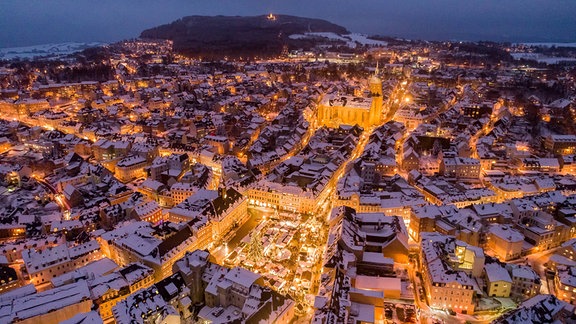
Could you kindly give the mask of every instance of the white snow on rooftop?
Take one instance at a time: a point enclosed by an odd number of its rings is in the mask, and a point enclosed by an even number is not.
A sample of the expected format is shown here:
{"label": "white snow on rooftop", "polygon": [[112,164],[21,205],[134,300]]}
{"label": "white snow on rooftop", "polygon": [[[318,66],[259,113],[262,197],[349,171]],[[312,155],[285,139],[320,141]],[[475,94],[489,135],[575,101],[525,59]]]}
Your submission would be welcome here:
{"label": "white snow on rooftop", "polygon": [[90,293],[86,281],[79,281],[79,282],[61,287],[56,288],[32,295],[27,296],[20,298],[14,300],[12,307],[12,315],[22,320],[44,314],[54,310],[61,309],[65,307],[79,303],[90,298]]}

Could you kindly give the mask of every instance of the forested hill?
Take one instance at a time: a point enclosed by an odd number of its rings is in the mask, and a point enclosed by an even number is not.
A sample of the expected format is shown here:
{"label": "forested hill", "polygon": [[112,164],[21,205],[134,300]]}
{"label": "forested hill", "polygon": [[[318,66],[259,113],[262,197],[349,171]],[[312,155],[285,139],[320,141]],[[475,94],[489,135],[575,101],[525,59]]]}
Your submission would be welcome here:
{"label": "forested hill", "polygon": [[304,48],[312,46],[311,40],[288,38],[293,34],[302,34],[308,32],[330,32],[338,34],[345,34],[349,33],[345,28],[324,20],[283,15],[276,15],[272,17],[263,15],[250,17],[232,16],[187,16],[171,23],[146,30],[141,33],[140,37],[150,39],[166,39],[173,40],[175,51],[193,56],[210,57],[221,57],[228,56],[235,57],[272,56],[280,54],[284,46],[291,48]]}

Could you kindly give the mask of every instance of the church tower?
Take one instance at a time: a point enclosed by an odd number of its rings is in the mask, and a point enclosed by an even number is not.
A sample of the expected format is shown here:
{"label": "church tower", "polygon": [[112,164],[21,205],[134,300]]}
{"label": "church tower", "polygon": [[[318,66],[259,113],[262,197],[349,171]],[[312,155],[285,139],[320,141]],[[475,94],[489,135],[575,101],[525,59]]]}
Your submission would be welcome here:
{"label": "church tower", "polygon": [[383,103],[382,82],[378,75],[379,71],[378,62],[376,68],[374,75],[370,78],[369,83],[369,87],[372,99],[370,110],[370,115],[369,117],[371,125],[378,125],[381,123],[383,108]]}

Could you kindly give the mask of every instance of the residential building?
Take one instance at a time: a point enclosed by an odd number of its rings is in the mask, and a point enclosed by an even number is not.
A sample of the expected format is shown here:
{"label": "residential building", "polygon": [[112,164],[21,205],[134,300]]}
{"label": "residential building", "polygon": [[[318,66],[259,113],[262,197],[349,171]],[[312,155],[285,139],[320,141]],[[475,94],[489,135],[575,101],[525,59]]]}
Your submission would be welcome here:
{"label": "residential building", "polygon": [[560,300],[554,295],[545,294],[543,295],[538,295],[525,301],[515,309],[499,318],[492,323],[496,324],[528,324],[551,323],[569,323],[573,322],[574,306]]}
{"label": "residential building", "polygon": [[515,300],[520,300],[520,301],[531,298],[539,294],[540,294],[541,283],[541,279],[539,275],[530,267],[525,265],[518,265],[510,264],[507,266],[510,271],[512,279],[512,288],[510,296]]}
{"label": "residential building", "polygon": [[488,296],[493,297],[497,297],[508,298],[510,295],[513,282],[509,274],[504,265],[499,263],[500,262],[494,261],[496,262],[486,263],[484,269],[484,274],[486,289]]}
{"label": "residential building", "polygon": [[148,165],[148,161],[143,157],[135,155],[131,155],[118,161],[115,168],[115,175],[120,181],[125,183],[134,180],[138,178],[145,178],[146,174],[144,168]]}
{"label": "residential building", "polygon": [[93,240],[76,246],[69,247],[65,244],[60,245],[39,250],[33,248],[27,250],[22,253],[22,257],[32,284],[38,285],[49,282],[53,278],[74,270],[98,259],[102,258],[102,254],[100,250],[100,246],[97,241]]}
{"label": "residential building", "polygon": [[524,242],[524,236],[510,225],[495,224],[489,227],[487,238],[487,247],[502,261],[506,261],[518,258],[522,255],[522,251]]}
{"label": "residential building", "polygon": [[474,314],[477,286],[473,278],[480,276],[484,267],[484,255],[482,249],[470,246],[451,237],[436,233],[422,233],[421,237],[420,266],[428,301],[431,307],[439,309],[450,309],[458,313],[469,314]]}
{"label": "residential building", "polygon": [[35,323],[56,324],[69,319],[77,314],[89,312],[92,306],[92,302],[86,281],[81,280],[75,283],[52,289],[45,291],[14,298],[9,303],[4,303],[0,306],[1,310],[0,321],[4,323],[18,322],[19,323],[31,324]]}

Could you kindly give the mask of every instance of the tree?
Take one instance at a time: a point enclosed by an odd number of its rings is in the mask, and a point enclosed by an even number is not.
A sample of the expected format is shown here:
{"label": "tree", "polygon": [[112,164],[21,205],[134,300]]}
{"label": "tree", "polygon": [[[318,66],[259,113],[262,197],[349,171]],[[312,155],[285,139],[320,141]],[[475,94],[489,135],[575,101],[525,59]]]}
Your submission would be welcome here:
{"label": "tree", "polygon": [[432,150],[432,154],[433,156],[437,156],[440,152],[442,150],[442,146],[439,140],[437,139],[436,139],[433,144]]}
{"label": "tree", "polygon": [[250,243],[249,243],[247,255],[248,259],[254,262],[255,263],[259,263],[264,257],[264,255],[262,241],[260,232],[256,233],[254,233],[251,237]]}

